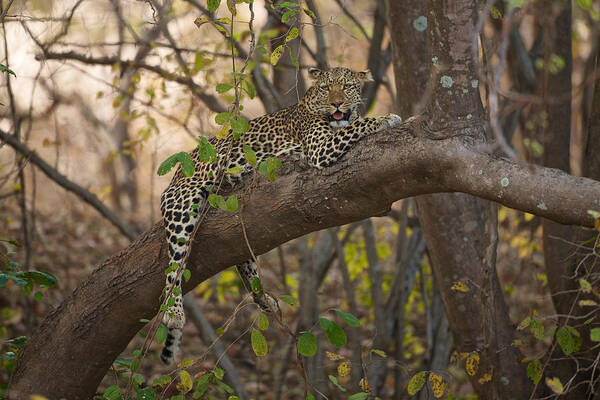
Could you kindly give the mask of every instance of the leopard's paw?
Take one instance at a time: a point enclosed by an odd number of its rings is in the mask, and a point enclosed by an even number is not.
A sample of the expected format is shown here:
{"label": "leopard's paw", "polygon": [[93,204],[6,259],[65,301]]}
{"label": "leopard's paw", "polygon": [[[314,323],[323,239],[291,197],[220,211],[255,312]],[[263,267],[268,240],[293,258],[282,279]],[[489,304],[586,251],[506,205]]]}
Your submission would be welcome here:
{"label": "leopard's paw", "polygon": [[391,113],[385,117],[385,120],[388,128],[392,128],[401,124],[402,122],[402,118],[398,115]]}

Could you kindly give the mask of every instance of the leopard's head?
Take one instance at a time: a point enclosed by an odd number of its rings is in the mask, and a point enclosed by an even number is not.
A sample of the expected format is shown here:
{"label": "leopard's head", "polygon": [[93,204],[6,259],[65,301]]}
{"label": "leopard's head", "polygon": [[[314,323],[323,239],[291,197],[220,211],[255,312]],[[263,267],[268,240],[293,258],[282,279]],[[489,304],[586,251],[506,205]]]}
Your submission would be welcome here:
{"label": "leopard's head", "polygon": [[362,101],[362,88],[364,83],[373,80],[370,70],[356,72],[344,67],[337,67],[326,70],[321,70],[317,68],[309,68],[309,75],[314,81],[313,85],[309,88],[302,101],[309,111],[316,114],[322,115],[329,119],[332,128],[337,129],[346,125],[358,116],[358,109]]}

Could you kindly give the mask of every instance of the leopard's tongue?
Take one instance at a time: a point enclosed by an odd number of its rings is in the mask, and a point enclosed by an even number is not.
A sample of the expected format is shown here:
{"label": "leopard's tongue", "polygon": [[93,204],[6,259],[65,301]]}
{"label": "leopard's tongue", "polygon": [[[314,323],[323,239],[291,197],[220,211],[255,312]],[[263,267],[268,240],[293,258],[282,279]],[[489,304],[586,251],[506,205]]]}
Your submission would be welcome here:
{"label": "leopard's tongue", "polygon": [[344,116],[342,112],[338,111],[337,111],[333,114],[333,118],[336,120],[341,120],[343,117]]}

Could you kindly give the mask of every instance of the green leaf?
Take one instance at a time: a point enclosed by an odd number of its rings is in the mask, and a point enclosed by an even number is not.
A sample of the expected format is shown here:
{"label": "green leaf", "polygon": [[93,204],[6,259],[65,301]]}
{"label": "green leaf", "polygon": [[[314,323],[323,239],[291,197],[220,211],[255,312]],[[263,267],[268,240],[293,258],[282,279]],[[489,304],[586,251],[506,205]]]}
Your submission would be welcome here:
{"label": "green leaf", "polygon": [[526,372],[528,377],[532,380],[533,383],[537,385],[541,379],[542,377],[542,365],[539,359],[535,359],[528,364]]}
{"label": "green leaf", "polygon": [[253,150],[249,145],[243,145],[243,150],[245,158],[250,165],[254,166],[257,162],[257,158],[256,154]]}
{"label": "green leaf", "polygon": [[592,328],[590,331],[590,340],[594,342],[600,342],[600,328]]}
{"label": "green leaf", "polygon": [[262,297],[264,293],[263,292],[262,285],[260,279],[257,277],[253,277],[252,281],[251,282],[251,288],[252,292],[257,294],[260,297]]}
{"label": "green leaf", "polygon": [[226,392],[230,394],[234,393],[234,389],[229,386],[220,380],[216,382],[219,387],[223,388]]}
{"label": "green leaf", "polygon": [[257,321],[257,325],[260,330],[264,331],[268,329],[269,325],[269,320],[267,316],[264,313],[260,313]]}
{"label": "green leaf", "polygon": [[422,389],[425,383],[426,379],[427,371],[421,371],[414,375],[413,375],[409,381],[407,389],[409,395],[414,395]]}
{"label": "green leaf", "polygon": [[328,375],[329,380],[341,391],[344,392],[346,392],[346,389],[339,384],[337,379],[336,377],[332,375]]}
{"label": "green leaf", "polygon": [[224,376],[224,370],[218,367],[214,369],[213,373],[216,378],[220,380],[222,380]]}
{"label": "green leaf", "polygon": [[197,147],[199,160],[202,162],[210,164],[215,162],[217,160],[217,156],[216,151],[212,144],[204,137],[199,137],[199,143]]}
{"label": "green leaf", "polygon": [[11,74],[16,77],[16,74],[10,69],[6,66],[2,64],[0,64],[0,72],[6,72],[10,74]]}
{"label": "green leaf", "polygon": [[197,384],[195,392],[193,394],[193,398],[196,399],[200,398],[206,391],[208,389],[209,383],[209,379],[212,374],[204,374],[197,380]]}
{"label": "green leaf", "polygon": [[350,400],[365,400],[368,398],[368,394],[364,392],[360,392],[352,395],[347,399]]}
{"label": "green leaf", "polygon": [[562,350],[565,355],[569,355],[574,352],[575,345],[575,341],[568,329],[565,327],[560,327],[556,332],[556,338],[558,343]]}
{"label": "green leaf", "polygon": [[158,343],[161,344],[165,342],[166,341],[167,333],[167,327],[161,324],[158,328],[156,332],[156,338]]}
{"label": "green leaf", "polygon": [[34,299],[35,301],[39,301],[43,298],[43,294],[39,291],[36,291],[34,294]]}
{"label": "green leaf", "polygon": [[219,83],[221,84],[217,84],[216,89],[217,92],[221,94],[226,92],[232,89],[233,87],[233,85],[226,83]]}
{"label": "green leaf", "polygon": [[121,389],[116,385],[112,385],[105,390],[103,395],[103,399],[114,400],[122,399]]}
{"label": "green leaf", "polygon": [[218,8],[220,4],[221,0],[207,0],[207,7],[210,12],[215,12]]}
{"label": "green leaf", "polygon": [[188,282],[191,277],[191,271],[189,269],[185,269],[183,272],[183,275],[185,282]]}
{"label": "green leaf", "polygon": [[194,173],[194,163],[191,157],[188,153],[184,152],[181,152],[174,154],[161,163],[159,167],[157,172],[160,176],[164,175],[170,171],[178,162],[182,164],[182,172],[185,177],[191,177]]}
{"label": "green leaf", "polygon": [[220,208],[221,205],[224,204],[224,200],[222,196],[212,193],[208,196],[207,200],[210,206],[214,208]]}
{"label": "green leaf", "polygon": [[57,283],[57,278],[52,275],[51,274],[39,271],[32,270],[23,273],[23,277],[32,280],[41,285],[48,287],[55,286]]}
{"label": "green leaf", "polygon": [[238,200],[236,195],[230,195],[225,202],[225,210],[230,212],[234,212],[238,210]]}
{"label": "green leaf", "polygon": [[281,57],[283,52],[283,45],[280,45],[274,49],[270,56],[270,62],[272,65],[276,65]]}
{"label": "green leaf", "polygon": [[295,66],[296,70],[299,70],[299,63],[291,48],[289,48],[289,52],[292,63]]}
{"label": "green leaf", "polygon": [[268,350],[267,344],[266,340],[263,335],[259,330],[253,329],[251,335],[251,344],[254,351],[256,355],[260,357],[266,355]]}
{"label": "green leaf", "polygon": [[282,15],[281,20],[282,23],[285,23],[299,11],[298,9],[293,9],[287,11]]}
{"label": "green leaf", "polygon": [[299,7],[299,5],[298,3],[286,1],[286,2],[281,3],[279,6],[281,8],[288,8]]}
{"label": "green leaf", "polygon": [[167,301],[167,306],[169,307],[173,307],[175,303],[175,297],[172,296],[171,295]]}
{"label": "green leaf", "polygon": [[242,88],[248,95],[250,99],[253,99],[254,98],[256,94],[256,90],[254,85],[250,81],[246,80],[245,79],[242,83]]}
{"label": "green leaf", "polygon": [[280,295],[279,298],[280,299],[286,303],[291,306],[294,306],[298,304],[298,300],[293,296],[289,295]]}
{"label": "green leaf", "polygon": [[307,400],[315,400],[314,394],[313,396],[311,392],[307,392],[306,399]]}
{"label": "green leaf", "polygon": [[19,346],[26,343],[27,339],[27,337],[25,336],[20,336],[6,341],[6,343],[14,345]]}
{"label": "green leaf", "polygon": [[234,132],[235,133],[240,134],[249,130],[249,122],[245,117],[241,116],[236,116],[238,117],[233,118],[230,120],[231,126]]}
{"label": "green leaf", "polygon": [[544,328],[541,322],[538,318],[532,318],[529,326],[530,330],[534,335],[535,339],[542,339],[544,335]]}
{"label": "green leaf", "polygon": [[360,321],[353,315],[349,313],[347,313],[339,309],[335,309],[334,311],[350,326],[352,327],[356,327],[360,326]]}
{"label": "green leaf", "polygon": [[237,166],[235,167],[230,168],[225,172],[228,174],[232,174],[234,175],[241,174],[243,170],[242,167]]}
{"label": "green leaf", "polygon": [[319,323],[325,332],[328,339],[331,344],[338,349],[345,345],[347,341],[346,335],[343,329],[338,325],[334,322],[324,317],[319,317]]}
{"label": "green leaf", "polygon": [[316,337],[310,332],[304,332],[300,334],[297,344],[297,349],[300,354],[306,357],[311,357],[316,354],[317,348]]}
{"label": "green leaf", "polygon": [[[291,28],[286,37],[285,41],[286,43],[298,37],[299,33],[298,29],[296,27],[292,27],[294,28]],[[291,54],[291,50],[290,48],[290,52]]]}
{"label": "green leaf", "polygon": [[268,179],[272,182],[276,179],[276,172],[282,165],[281,161],[276,157],[269,157],[268,159],[260,163],[258,170],[259,173],[267,175]]}
{"label": "green leaf", "polygon": [[219,125],[223,125],[227,123],[230,119],[231,118],[231,114],[227,112],[221,112],[215,116],[215,122]]}

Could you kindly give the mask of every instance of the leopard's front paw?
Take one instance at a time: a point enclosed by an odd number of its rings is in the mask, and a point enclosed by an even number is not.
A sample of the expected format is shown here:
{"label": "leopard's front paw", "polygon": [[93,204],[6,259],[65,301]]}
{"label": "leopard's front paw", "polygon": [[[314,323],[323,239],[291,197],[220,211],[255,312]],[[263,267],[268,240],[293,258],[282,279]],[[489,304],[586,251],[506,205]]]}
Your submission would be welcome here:
{"label": "leopard's front paw", "polygon": [[401,124],[402,122],[402,118],[398,115],[391,113],[385,117],[385,121],[387,126],[387,128],[392,128]]}

